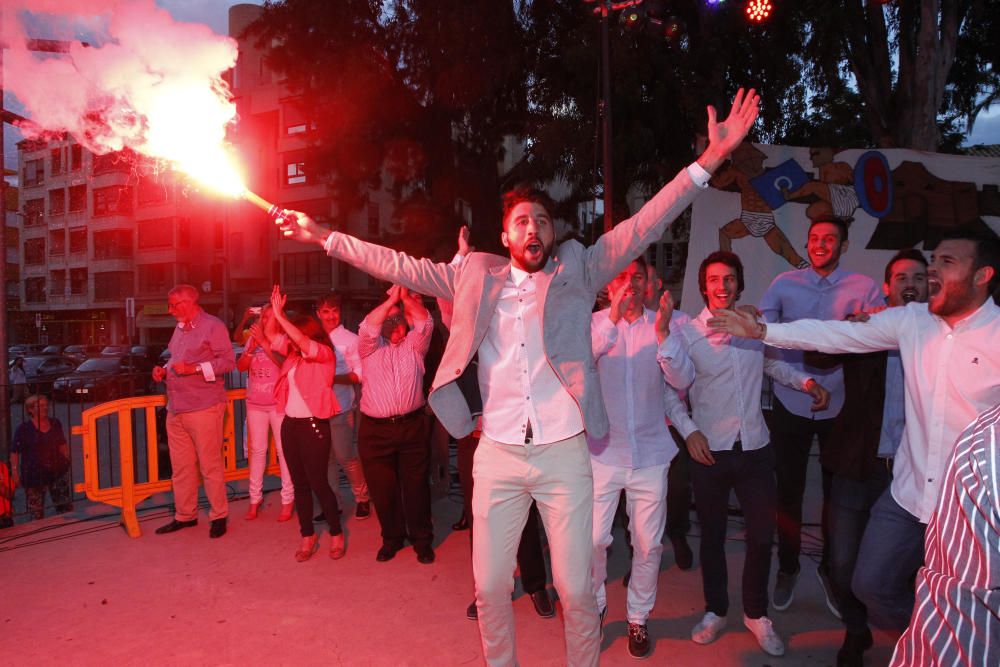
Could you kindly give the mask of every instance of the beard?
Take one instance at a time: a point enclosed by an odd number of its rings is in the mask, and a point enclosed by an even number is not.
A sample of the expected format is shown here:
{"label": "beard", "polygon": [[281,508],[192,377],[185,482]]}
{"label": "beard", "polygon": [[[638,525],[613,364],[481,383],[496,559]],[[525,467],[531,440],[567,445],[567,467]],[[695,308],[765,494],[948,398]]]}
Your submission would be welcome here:
{"label": "beard", "polygon": [[536,239],[534,242],[538,243],[541,247],[539,252],[529,252],[526,248],[529,243],[522,245],[520,249],[516,250],[513,248],[510,249],[511,258],[524,270],[530,273],[536,272],[540,270],[544,267],[552,253],[553,247],[553,242],[545,243]]}

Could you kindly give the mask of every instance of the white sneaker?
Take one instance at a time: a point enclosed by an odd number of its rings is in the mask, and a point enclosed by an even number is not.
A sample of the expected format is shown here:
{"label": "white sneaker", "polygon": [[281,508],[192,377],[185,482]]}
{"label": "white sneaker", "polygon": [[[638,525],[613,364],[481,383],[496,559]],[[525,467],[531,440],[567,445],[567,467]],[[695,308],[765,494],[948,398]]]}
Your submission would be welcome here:
{"label": "white sneaker", "polygon": [[782,656],[785,652],[785,648],[782,641],[775,632],[771,621],[768,617],[764,616],[757,619],[751,619],[744,614],[744,624],[754,635],[758,643],[764,652],[773,656]]}
{"label": "white sneaker", "polygon": [[727,625],[727,619],[724,617],[720,617],[712,612],[706,612],[703,618],[691,631],[691,637],[694,642],[703,645],[713,642]]}

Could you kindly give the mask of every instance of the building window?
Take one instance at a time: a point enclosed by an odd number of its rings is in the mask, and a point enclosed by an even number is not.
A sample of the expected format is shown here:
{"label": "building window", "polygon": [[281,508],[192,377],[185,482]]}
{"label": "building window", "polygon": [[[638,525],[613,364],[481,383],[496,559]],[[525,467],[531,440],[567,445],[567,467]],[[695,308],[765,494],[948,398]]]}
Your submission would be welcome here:
{"label": "building window", "polygon": [[70,186],[69,191],[69,212],[80,212],[86,210],[87,200],[87,187],[85,183],[80,185]]}
{"label": "building window", "polygon": [[97,260],[110,259],[124,259],[131,258],[133,254],[132,232],[128,230],[111,230],[94,233],[94,248],[93,259]]}
{"label": "building window", "polygon": [[71,228],[69,231],[69,240],[70,252],[71,254],[86,253],[88,245],[87,232],[87,227],[80,227],[78,228]]}
{"label": "building window", "polygon": [[[20,241],[20,236],[19,229],[15,227],[6,227],[6,242],[7,248],[15,250],[19,247]],[[10,268],[11,264],[7,266]]]}
{"label": "building window", "polygon": [[169,199],[169,189],[170,185],[166,180],[157,178],[143,177],[138,180],[138,189],[137,193],[139,206],[146,206],[166,203]]}
{"label": "building window", "polygon": [[26,200],[23,211],[24,217],[24,226],[29,227],[43,224],[44,220],[44,208],[45,204],[44,199],[38,199]]}
{"label": "building window", "polygon": [[60,215],[65,214],[66,198],[65,189],[60,188],[60,189],[49,191],[49,216]]}
{"label": "building window", "polygon": [[121,173],[130,173],[132,169],[132,161],[126,151],[120,151],[103,155],[94,155],[92,163],[92,171],[93,175],[116,172]]}
{"label": "building window", "polygon": [[61,256],[65,254],[66,250],[66,240],[65,229],[51,230],[49,236],[49,254]]}
{"label": "building window", "polygon": [[61,174],[63,171],[63,162],[62,158],[63,150],[61,147],[50,150],[50,161],[51,169],[50,173],[53,175]]}
{"label": "building window", "polygon": [[46,260],[45,257],[45,237],[40,238],[34,238],[25,240],[24,245],[24,258],[25,264],[31,265],[44,264]]}
{"label": "building window", "polygon": [[66,292],[66,270],[55,270],[50,273],[50,294],[54,296],[63,296]]}
{"label": "building window", "polygon": [[46,299],[46,277],[33,277],[25,280],[25,301],[31,303],[43,303]]}
{"label": "building window", "polygon": [[368,220],[368,238],[378,238],[380,235],[380,214],[378,202],[370,199],[367,206]]}
{"label": "building window", "polygon": [[95,273],[94,294],[95,301],[100,301],[119,300],[132,295],[133,287],[133,273],[125,271],[117,271],[113,272]]}
{"label": "building window", "polygon": [[70,292],[74,295],[86,294],[88,286],[88,269],[84,267],[85,268],[76,268],[70,269]]}
{"label": "building window", "polygon": [[164,294],[173,287],[172,264],[152,264],[138,266],[139,278],[139,294]]}
{"label": "building window", "polygon": [[44,159],[25,160],[22,182],[24,187],[29,187],[36,186],[44,182]]}
{"label": "building window", "polygon": [[74,144],[69,147],[70,155],[70,167],[72,171],[79,171],[82,167],[83,158],[82,147],[78,144]]}
{"label": "building window", "polygon": [[282,259],[284,266],[284,284],[292,286],[319,286],[330,287],[332,278],[332,263],[330,259],[325,253],[315,252],[308,253],[297,253],[285,255]]}
{"label": "building window", "polygon": [[169,247],[173,246],[173,219],[168,218],[140,222],[138,226],[138,248],[145,249]]}
{"label": "building window", "polygon": [[286,185],[292,185],[305,184],[307,180],[305,169],[305,163],[300,161],[292,161],[286,163],[285,167],[286,171],[285,179]]}
{"label": "building window", "polygon": [[114,215],[127,215],[132,213],[132,195],[130,187],[112,186],[93,190],[93,216]]}

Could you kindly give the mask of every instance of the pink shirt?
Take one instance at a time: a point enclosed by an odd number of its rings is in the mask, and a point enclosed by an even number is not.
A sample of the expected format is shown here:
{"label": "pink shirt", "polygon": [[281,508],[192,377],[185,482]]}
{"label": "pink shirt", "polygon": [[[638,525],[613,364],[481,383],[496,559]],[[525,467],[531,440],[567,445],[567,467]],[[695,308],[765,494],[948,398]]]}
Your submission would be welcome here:
{"label": "pink shirt", "polygon": [[271,410],[277,406],[275,395],[276,384],[282,369],[269,357],[263,349],[258,346],[252,354],[248,376],[248,382],[246,396],[247,409]]}
{"label": "pink shirt", "polygon": [[332,348],[310,340],[306,355],[300,355],[293,346],[286,344],[289,354],[284,363],[276,386],[275,395],[279,411],[285,413],[289,398],[290,381],[289,374],[294,367],[294,379],[296,387],[303,401],[308,408],[312,417],[326,419],[339,412],[340,408],[332,389],[336,368],[335,357]]}

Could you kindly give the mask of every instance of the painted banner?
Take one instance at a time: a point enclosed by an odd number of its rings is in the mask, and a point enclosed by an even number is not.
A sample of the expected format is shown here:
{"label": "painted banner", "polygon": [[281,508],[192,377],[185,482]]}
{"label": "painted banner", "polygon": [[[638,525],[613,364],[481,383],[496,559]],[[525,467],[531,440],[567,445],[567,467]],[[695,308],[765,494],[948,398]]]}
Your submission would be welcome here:
{"label": "painted banner", "polygon": [[894,149],[880,150],[789,147],[743,143],[713,177],[708,191],[697,198],[693,206],[691,230],[681,309],[696,316],[704,306],[697,284],[698,265],[710,252],[721,249],[737,252],[745,266],[746,287],[740,303],[756,305],[777,274],[808,265],[805,244],[810,220],[833,215],[849,223],[849,246],[840,263],[847,270],[865,273],[881,284],[886,262],[900,249],[914,247],[925,251],[934,246],[943,233],[959,227],[987,228],[1000,235],[1000,159],[959,156]]}

